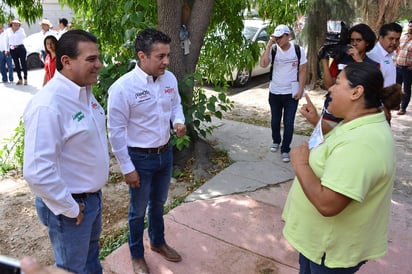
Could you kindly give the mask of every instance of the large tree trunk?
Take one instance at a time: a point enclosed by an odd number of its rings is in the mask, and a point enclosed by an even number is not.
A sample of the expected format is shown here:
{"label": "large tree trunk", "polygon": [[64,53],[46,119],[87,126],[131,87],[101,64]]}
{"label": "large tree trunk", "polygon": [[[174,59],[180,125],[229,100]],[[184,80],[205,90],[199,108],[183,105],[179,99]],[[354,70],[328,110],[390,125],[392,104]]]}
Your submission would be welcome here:
{"label": "large tree trunk", "polygon": [[[180,0],[158,0],[158,15],[159,29],[170,35],[172,39],[171,48],[171,61],[169,68],[175,75],[180,84],[180,88],[187,99],[186,105],[191,105],[193,95],[194,81],[189,84],[181,85],[185,75],[191,74],[195,72],[197,62],[199,58],[200,52],[203,42],[203,40],[208,28],[214,5],[214,0],[194,0],[184,2]],[[180,28],[184,23],[189,31],[190,49],[189,54],[185,55],[181,43],[179,34]],[[189,136],[194,140],[196,136],[193,124],[187,124]],[[184,11],[182,16],[183,9]]]}
{"label": "large tree trunk", "polygon": [[402,0],[363,0],[362,9],[363,14],[362,17],[364,22],[367,22],[370,27],[378,34],[380,27],[384,24],[396,21],[398,19],[397,12],[401,6]]}
{"label": "large tree trunk", "polygon": [[190,52],[188,55],[184,55],[184,51],[181,46],[179,35],[180,28],[182,24],[182,10],[185,3],[180,0],[158,0],[158,19],[159,29],[170,35],[172,39],[171,48],[171,58],[172,62],[169,67],[171,71],[175,74],[178,80],[181,81],[184,75],[192,73],[195,71],[201,48],[203,43],[203,39],[206,33],[210,20],[214,5],[214,0],[201,0],[189,1],[193,3],[186,3],[190,8],[190,15],[187,24],[187,28],[189,32],[189,39],[191,43],[190,48]]}
{"label": "large tree trunk", "polygon": [[318,52],[324,41],[326,33],[326,26],[328,15],[329,10],[325,9],[325,5],[324,1],[316,1],[313,5],[309,12],[306,25],[304,30],[308,47],[307,48],[307,57],[308,61],[307,70],[307,84],[309,89],[314,89],[320,77],[318,54]]}

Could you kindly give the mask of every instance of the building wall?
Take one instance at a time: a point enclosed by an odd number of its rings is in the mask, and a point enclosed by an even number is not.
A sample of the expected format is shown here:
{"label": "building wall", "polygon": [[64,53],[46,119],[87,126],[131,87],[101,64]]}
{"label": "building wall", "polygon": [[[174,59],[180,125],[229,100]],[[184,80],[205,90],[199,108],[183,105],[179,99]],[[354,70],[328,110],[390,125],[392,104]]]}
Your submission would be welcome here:
{"label": "building wall", "polygon": [[30,25],[23,21],[22,22],[22,26],[24,29],[27,36],[34,33],[39,32],[41,29],[39,23],[43,17],[47,19],[53,24],[53,28],[59,29],[58,22],[58,18],[66,18],[70,24],[74,16],[74,12],[69,8],[67,6],[61,7],[57,0],[42,0],[43,10],[43,16],[34,23]]}

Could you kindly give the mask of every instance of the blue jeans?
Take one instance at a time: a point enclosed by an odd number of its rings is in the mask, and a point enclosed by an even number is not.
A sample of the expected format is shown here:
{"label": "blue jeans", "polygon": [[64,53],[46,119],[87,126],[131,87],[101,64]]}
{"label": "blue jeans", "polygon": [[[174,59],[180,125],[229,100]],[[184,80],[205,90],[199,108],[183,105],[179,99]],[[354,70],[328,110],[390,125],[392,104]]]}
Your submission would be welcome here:
{"label": "blue jeans", "polygon": [[27,68],[26,51],[25,46],[21,45],[12,50],[10,50],[10,52],[14,62],[17,75],[19,80],[23,80],[21,72],[23,71],[23,74],[24,80],[27,80]]}
{"label": "blue jeans", "polygon": [[[7,82],[8,80],[11,82],[13,82],[13,72],[12,59],[10,53],[6,56],[6,54],[5,53],[0,51],[0,71],[2,76],[2,80],[3,82]],[[7,78],[7,71],[9,75]],[[7,63],[7,68],[6,66]]]}
{"label": "blue jeans", "polygon": [[322,257],[321,265],[319,265],[311,261],[299,252],[299,263],[300,267],[299,274],[351,274],[355,273],[359,270],[362,265],[366,263],[366,261],[361,262],[357,265],[353,267],[345,268],[329,268],[324,265],[324,262],[326,254]]}
{"label": "blue jeans", "polygon": [[397,70],[396,81],[397,83],[402,85],[403,83],[403,92],[401,105],[401,109],[406,110],[410,101],[411,95],[412,75],[412,70],[411,70],[406,67],[397,66]]}
{"label": "blue jeans", "polygon": [[[271,121],[272,137],[273,143],[281,144],[281,153],[290,152],[290,145],[292,141],[294,130],[294,122],[297,109],[298,105],[298,100],[293,99],[291,94],[282,95],[274,94],[269,92],[269,101],[271,112]],[[283,113],[283,123],[284,127],[283,134],[283,143],[280,131],[282,116]]]}
{"label": "blue jeans", "polygon": [[36,197],[36,207],[39,219],[48,229],[49,236],[53,249],[56,266],[78,274],[102,274],[102,267],[99,258],[99,240],[102,228],[102,194],[100,192],[83,199],[74,199],[78,202],[83,202],[85,206],[84,211],[84,218],[80,225],[76,225],[76,219],[67,217],[63,215],[55,215],[51,212],[40,198]]}
{"label": "blue jeans", "polygon": [[161,154],[137,152],[129,149],[129,154],[137,172],[140,178],[140,187],[136,188],[129,187],[130,200],[130,204],[128,216],[129,230],[128,241],[132,258],[140,258],[144,257],[144,247],[143,243],[144,221],[147,207],[148,221],[148,233],[151,246],[159,246],[165,244],[164,229],[164,221],[163,217],[164,211],[164,205],[167,199],[172,172],[173,157],[172,150],[170,143],[168,149]]}

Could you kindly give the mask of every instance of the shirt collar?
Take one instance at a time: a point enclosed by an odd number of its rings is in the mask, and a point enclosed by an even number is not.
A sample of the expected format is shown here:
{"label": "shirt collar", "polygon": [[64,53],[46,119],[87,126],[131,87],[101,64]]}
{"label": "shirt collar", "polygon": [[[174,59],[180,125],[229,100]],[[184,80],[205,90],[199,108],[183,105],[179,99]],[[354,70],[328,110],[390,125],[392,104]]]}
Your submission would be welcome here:
{"label": "shirt collar", "polygon": [[[141,80],[146,82],[146,84],[150,83],[154,83],[154,81],[153,76],[148,74],[139,67],[137,63],[135,69],[137,75]],[[162,78],[163,75],[161,75],[157,77],[157,81]]]}
{"label": "shirt collar", "polygon": [[384,113],[383,111],[379,112],[380,113],[366,115],[355,119],[349,122],[345,123],[341,122],[335,127],[336,131],[333,131],[337,134],[348,131],[361,126],[368,124],[386,122],[386,118]]}
{"label": "shirt collar", "polygon": [[83,96],[81,96],[85,91],[87,95],[87,98],[89,98],[88,93],[92,92],[91,91],[91,86],[88,86],[82,87],[78,85],[66,77],[58,71],[56,70],[53,78],[57,78],[55,79],[62,82],[67,88],[64,95],[69,97],[73,99],[81,100]]}
{"label": "shirt collar", "polygon": [[394,54],[394,52],[390,53],[387,52],[382,46],[380,42],[377,42],[377,46],[381,52],[383,56],[388,57],[392,57]]}

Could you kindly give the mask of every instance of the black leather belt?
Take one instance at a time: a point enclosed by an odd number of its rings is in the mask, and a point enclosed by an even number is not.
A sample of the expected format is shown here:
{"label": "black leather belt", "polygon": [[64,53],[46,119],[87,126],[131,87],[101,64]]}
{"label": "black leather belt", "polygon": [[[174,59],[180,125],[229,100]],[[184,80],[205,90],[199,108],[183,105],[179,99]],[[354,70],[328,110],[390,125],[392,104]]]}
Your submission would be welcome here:
{"label": "black leather belt", "polygon": [[137,152],[151,154],[160,154],[164,152],[168,149],[169,143],[168,141],[165,145],[155,148],[145,148],[133,147],[129,147],[130,150]]}
{"label": "black leather belt", "polygon": [[72,197],[76,199],[85,199],[89,197],[89,196],[96,195],[97,195],[101,192],[99,191],[95,192],[91,192],[83,193],[75,193],[77,194],[72,193]]}

